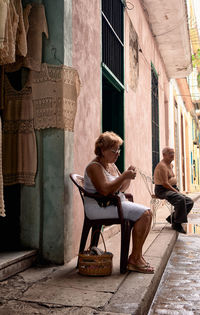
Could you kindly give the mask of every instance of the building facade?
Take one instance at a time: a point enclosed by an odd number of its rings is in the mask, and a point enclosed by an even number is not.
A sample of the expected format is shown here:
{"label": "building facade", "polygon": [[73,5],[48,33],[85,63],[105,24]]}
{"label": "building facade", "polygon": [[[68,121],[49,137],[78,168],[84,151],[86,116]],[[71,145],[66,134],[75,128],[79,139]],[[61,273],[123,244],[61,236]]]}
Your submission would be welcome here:
{"label": "building facade", "polygon": [[[77,71],[80,82],[80,91],[77,102],[77,108],[73,131],[60,128],[45,128],[36,132],[38,155],[38,167],[35,186],[31,187],[20,186],[20,230],[21,246],[39,249],[40,257],[46,261],[57,263],[64,263],[77,255],[84,215],[80,195],[68,177],[73,172],[83,175],[86,166],[94,156],[94,141],[102,131],[112,130],[120,135],[124,141],[118,164],[119,169],[123,171],[131,164],[137,167],[138,173],[130,188],[136,202],[150,206],[150,196],[140,176],[139,171],[151,176],[156,165],[161,157],[161,151],[165,146],[179,142],[179,155],[189,158],[191,151],[186,150],[187,144],[181,147],[179,137],[180,133],[185,134],[186,128],[191,129],[191,120],[188,116],[182,101],[178,100],[178,83],[173,88],[169,79],[184,78],[191,72],[191,54],[185,0],[168,0],[164,7],[159,1],[138,0],[91,0],[68,0],[50,1],[46,0],[37,2],[44,4],[49,34],[49,39],[43,39],[43,52],[42,63],[57,66],[69,66]],[[172,116],[174,124],[177,123],[175,135],[171,128]],[[177,160],[180,169],[187,168]],[[184,189],[180,173],[180,185]],[[186,190],[190,189],[186,179]],[[180,132],[181,120],[183,128]],[[29,2],[23,1],[24,6]],[[177,24],[177,20],[182,22]]]}

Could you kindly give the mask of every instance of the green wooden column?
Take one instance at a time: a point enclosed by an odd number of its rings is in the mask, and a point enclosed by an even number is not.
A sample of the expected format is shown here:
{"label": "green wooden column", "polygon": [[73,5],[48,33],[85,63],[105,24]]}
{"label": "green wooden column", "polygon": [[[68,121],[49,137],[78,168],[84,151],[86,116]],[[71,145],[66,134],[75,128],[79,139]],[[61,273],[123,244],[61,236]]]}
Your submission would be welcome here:
{"label": "green wooden column", "polygon": [[[72,207],[71,186],[68,175],[73,167],[73,132],[70,132],[54,128],[42,130],[36,132],[37,137],[38,157],[38,170],[35,187],[23,187],[21,193],[21,235],[22,243],[28,247],[39,248],[41,258],[48,261],[60,264],[70,259],[71,238],[70,238],[72,226]],[[63,64],[72,66],[72,0],[60,0],[56,1],[52,0],[44,0],[43,2],[45,9],[49,33],[49,39],[43,39],[43,62],[50,64],[58,65]]]}

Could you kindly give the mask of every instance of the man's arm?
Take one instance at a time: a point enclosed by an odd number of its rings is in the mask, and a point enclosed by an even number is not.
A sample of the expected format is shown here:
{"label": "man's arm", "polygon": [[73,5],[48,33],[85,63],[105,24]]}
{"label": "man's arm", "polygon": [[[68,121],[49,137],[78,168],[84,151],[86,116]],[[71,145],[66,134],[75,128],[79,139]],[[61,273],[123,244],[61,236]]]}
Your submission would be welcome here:
{"label": "man's arm", "polygon": [[179,191],[177,190],[169,183],[168,178],[168,171],[167,166],[166,168],[163,164],[162,166],[160,166],[159,172],[161,183],[162,181],[162,186],[169,190],[179,193]]}

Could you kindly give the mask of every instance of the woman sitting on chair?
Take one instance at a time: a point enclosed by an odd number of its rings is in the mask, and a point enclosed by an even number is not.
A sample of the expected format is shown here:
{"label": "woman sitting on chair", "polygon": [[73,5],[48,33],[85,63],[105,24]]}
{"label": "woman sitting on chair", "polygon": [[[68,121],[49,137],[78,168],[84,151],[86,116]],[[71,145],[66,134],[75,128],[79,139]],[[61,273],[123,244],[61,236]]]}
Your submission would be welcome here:
{"label": "woman sitting on chair", "polygon": [[[142,248],[151,227],[152,215],[150,209],[142,205],[128,201],[123,193],[129,187],[131,180],[135,179],[136,175],[136,171],[135,167],[131,165],[128,169],[121,174],[118,169],[115,163],[120,153],[120,146],[122,145],[123,141],[118,135],[113,132],[108,132],[108,131],[101,134],[97,139],[95,143],[95,153],[96,157],[92,160],[86,168],[84,176],[84,186],[85,190],[91,193],[97,192],[105,196],[117,193],[120,197],[123,210],[124,218],[135,222],[132,232],[133,245],[132,252],[128,259],[127,270],[145,273],[154,273],[154,269],[146,262],[142,255]],[[88,219],[110,219],[118,218],[117,206],[112,205],[105,207],[100,207],[94,198],[85,197],[85,208]]]}

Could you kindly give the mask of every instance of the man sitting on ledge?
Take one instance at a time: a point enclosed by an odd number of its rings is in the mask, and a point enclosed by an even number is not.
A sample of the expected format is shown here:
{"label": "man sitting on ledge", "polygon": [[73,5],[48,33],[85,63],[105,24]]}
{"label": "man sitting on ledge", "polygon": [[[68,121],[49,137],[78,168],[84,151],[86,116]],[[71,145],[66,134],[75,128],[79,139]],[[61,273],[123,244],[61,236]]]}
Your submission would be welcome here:
{"label": "man sitting on ledge", "polygon": [[187,222],[187,216],[194,204],[193,200],[184,194],[180,193],[177,185],[177,181],[174,173],[173,172],[173,166],[171,162],[174,160],[174,148],[166,147],[162,150],[163,158],[157,165],[154,171],[155,194],[158,198],[162,199],[166,199],[168,202],[174,206],[174,211],[172,217],[172,223],[171,220],[171,216],[169,216],[165,219],[172,224],[172,228],[177,231],[181,233],[186,233],[181,224]]}

